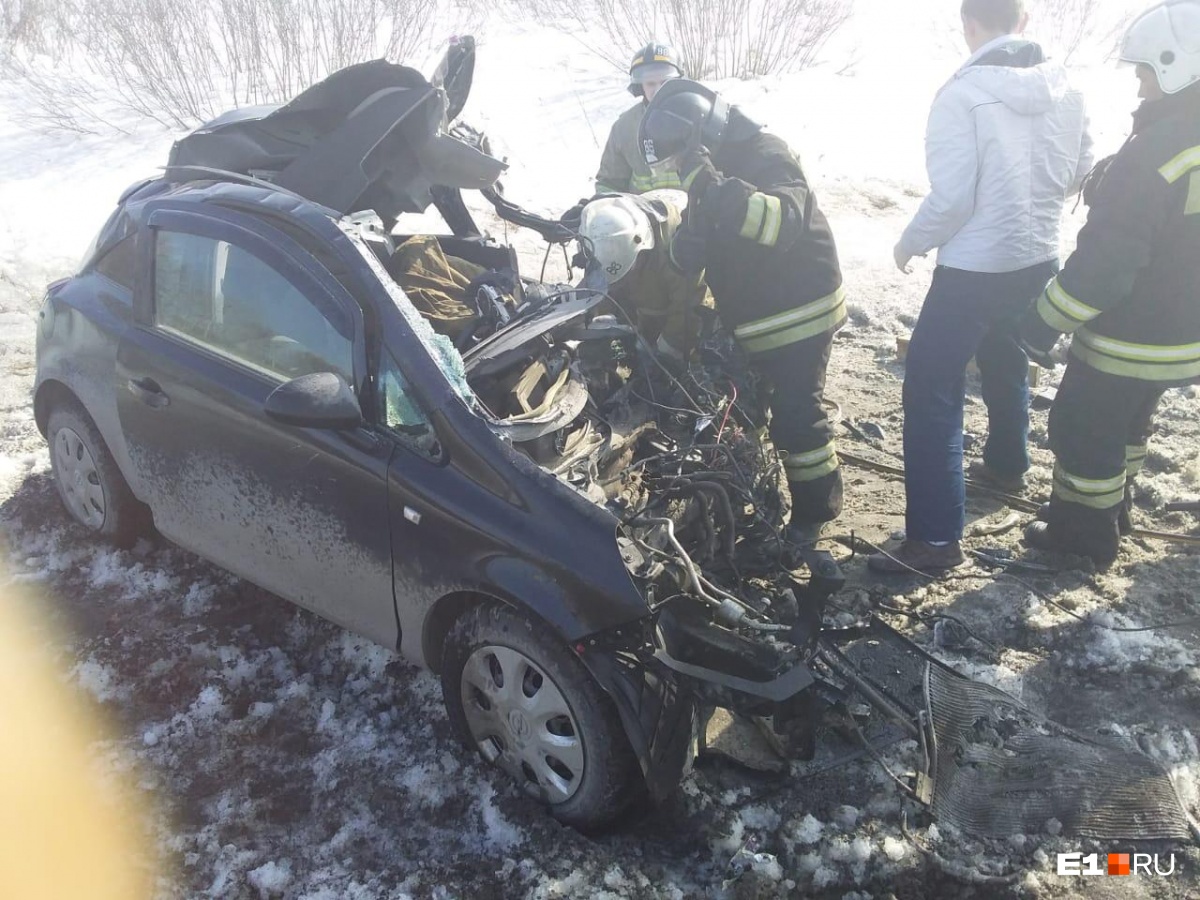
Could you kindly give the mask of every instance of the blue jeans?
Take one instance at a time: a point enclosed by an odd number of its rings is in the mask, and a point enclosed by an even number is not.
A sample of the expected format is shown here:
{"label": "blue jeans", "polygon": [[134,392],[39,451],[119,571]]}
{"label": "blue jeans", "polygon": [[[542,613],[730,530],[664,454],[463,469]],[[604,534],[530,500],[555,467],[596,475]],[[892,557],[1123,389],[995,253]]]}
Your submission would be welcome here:
{"label": "blue jeans", "polygon": [[981,374],[983,399],[988,409],[989,433],[984,452],[985,462],[999,474],[1017,476],[1028,470],[1028,359],[1015,340],[1018,320],[1058,270],[1056,260],[1011,273],[977,273],[937,266],[909,347],[903,388],[906,530],[907,538],[922,541],[956,541],[962,538],[965,521],[965,491],[963,477],[963,420],[967,364],[975,356]]}

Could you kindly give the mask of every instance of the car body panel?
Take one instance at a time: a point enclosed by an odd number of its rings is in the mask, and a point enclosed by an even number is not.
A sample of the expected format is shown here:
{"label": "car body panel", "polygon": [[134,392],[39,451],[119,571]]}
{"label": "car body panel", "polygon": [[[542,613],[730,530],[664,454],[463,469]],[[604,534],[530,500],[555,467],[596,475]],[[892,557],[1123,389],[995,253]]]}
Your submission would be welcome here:
{"label": "car body panel", "polygon": [[[372,436],[292,427],[272,421],[263,412],[264,401],[280,382],[154,325],[150,278],[143,278],[136,287],[135,324],[119,342],[116,387],[120,426],[130,446],[130,483],[136,495],[150,506],[156,527],[169,538],[272,591],[387,645],[396,644],[395,614],[389,603],[391,573],[386,494],[386,467],[391,445]],[[150,203],[140,239],[141,272],[153,270],[153,233],[160,228],[227,241],[264,259],[309,296],[338,290],[292,240],[258,220],[217,207],[192,211],[177,204]],[[357,316],[358,368],[365,370],[363,326],[356,304],[347,296],[338,298],[347,315]],[[147,379],[160,390],[147,396],[136,384]],[[375,603],[354,602],[357,597],[376,597]]]}
{"label": "car body panel", "polygon": [[[134,305],[122,303],[120,317],[101,301],[94,275],[84,274],[57,289],[58,302],[87,330],[87,339],[39,341],[39,384],[61,379],[91,413],[137,498],[148,504],[160,529],[175,541],[250,580],[426,665],[427,617],[444,597],[466,593],[507,602],[533,612],[568,641],[646,617],[649,609],[622,562],[615,540],[616,518],[512,448],[489,422],[469,407],[410,323],[418,314],[394,283],[384,284],[363,243],[343,229],[335,212],[295,196],[250,185],[197,183],[169,186],[155,181],[135,190],[105,229],[136,230],[143,276]],[[277,382],[151,326],[152,224],[217,233],[247,246],[306,286],[336,294],[359,310],[354,382],[366,418],[361,429],[348,433],[290,427],[267,420],[261,406]],[[383,352],[391,353],[436,431],[442,454],[436,459],[418,452],[377,421],[374,375]],[[170,399],[166,407],[147,406],[127,384],[149,377]]]}
{"label": "car body panel", "polygon": [[[115,385],[117,348],[120,338],[132,324],[132,292],[93,272],[51,285],[44,303],[36,344],[38,363],[34,389],[36,397],[50,382],[62,385],[82,404],[98,427],[122,472],[130,471],[128,446],[118,422]],[[39,423],[45,427],[44,410]]]}
{"label": "car body panel", "polygon": [[615,539],[616,522],[609,515],[501,443],[482,420],[454,422],[454,414],[434,417],[439,436],[444,436],[448,463],[437,468],[402,448],[393,456],[390,489],[397,595],[408,599],[398,604],[405,656],[423,660],[425,618],[441,596],[464,591],[490,597],[533,611],[568,642],[646,616],[647,608],[624,567]]}

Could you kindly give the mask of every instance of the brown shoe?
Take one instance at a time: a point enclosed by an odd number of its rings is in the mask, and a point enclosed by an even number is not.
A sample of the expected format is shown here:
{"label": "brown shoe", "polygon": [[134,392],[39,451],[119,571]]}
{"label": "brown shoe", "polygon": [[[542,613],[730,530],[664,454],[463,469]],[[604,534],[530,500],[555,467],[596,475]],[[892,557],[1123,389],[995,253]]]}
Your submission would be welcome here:
{"label": "brown shoe", "polygon": [[943,546],[936,546],[922,541],[906,540],[894,551],[888,554],[882,552],[871,555],[868,559],[868,568],[876,573],[885,574],[911,574],[913,570],[923,573],[928,573],[950,569],[961,565],[965,560],[959,542],[955,541]]}
{"label": "brown shoe", "polygon": [[983,486],[989,487],[1009,493],[1022,493],[1026,487],[1024,475],[1005,475],[998,472],[981,459],[970,462],[966,475],[972,481]]}

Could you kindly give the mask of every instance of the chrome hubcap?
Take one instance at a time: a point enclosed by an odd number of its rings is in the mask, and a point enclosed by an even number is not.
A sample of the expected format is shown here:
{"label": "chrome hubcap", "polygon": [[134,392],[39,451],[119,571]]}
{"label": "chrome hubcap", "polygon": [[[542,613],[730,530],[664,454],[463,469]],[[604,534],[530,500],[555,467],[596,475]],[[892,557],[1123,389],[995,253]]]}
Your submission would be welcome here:
{"label": "chrome hubcap", "polygon": [[104,492],[93,457],[80,436],[71,428],[61,428],[55,436],[54,455],[55,471],[65,499],[71,511],[78,519],[89,527],[97,530],[104,526],[106,507]]}
{"label": "chrome hubcap", "polygon": [[585,754],[576,719],[560,690],[536,664],[520,652],[507,647],[486,646],[476,650],[467,661],[463,673],[461,691],[462,704],[471,734],[484,757],[514,778],[525,790],[546,802],[557,804],[569,799],[578,789],[585,771]]}

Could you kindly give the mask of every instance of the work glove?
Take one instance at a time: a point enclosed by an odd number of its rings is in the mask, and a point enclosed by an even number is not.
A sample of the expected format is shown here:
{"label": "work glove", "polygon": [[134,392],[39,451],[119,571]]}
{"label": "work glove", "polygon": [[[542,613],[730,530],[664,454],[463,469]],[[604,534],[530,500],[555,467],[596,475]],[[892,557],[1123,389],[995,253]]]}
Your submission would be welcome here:
{"label": "work glove", "polygon": [[1056,368],[1059,361],[1055,353],[1053,348],[1046,350],[1032,346],[1019,338],[1018,343],[1031,362],[1040,367],[1048,370],[1052,370]]}
{"label": "work glove", "polygon": [[1053,370],[1060,360],[1055,356],[1054,349],[1060,337],[1059,333],[1053,331],[1043,322],[1037,313],[1035,306],[1031,306],[1022,319],[1017,332],[1017,343],[1032,363],[1042,368]]}
{"label": "work glove", "polygon": [[573,233],[578,233],[581,223],[582,211],[589,201],[588,199],[581,199],[577,204],[562,214],[559,219],[560,224]]}
{"label": "work glove", "polygon": [[1037,299],[1034,298],[1020,320],[1016,334],[1017,343],[1035,365],[1053,370],[1061,360],[1054,355],[1054,349],[1062,335],[1043,320],[1037,309]]}

